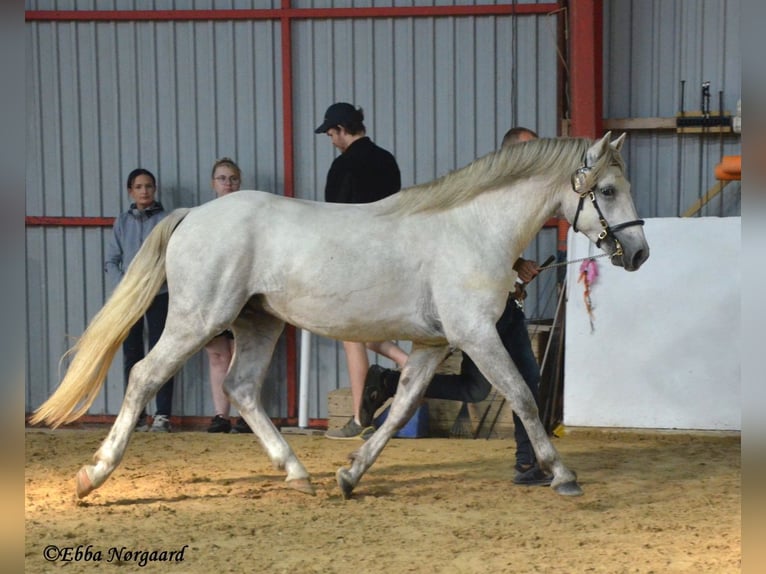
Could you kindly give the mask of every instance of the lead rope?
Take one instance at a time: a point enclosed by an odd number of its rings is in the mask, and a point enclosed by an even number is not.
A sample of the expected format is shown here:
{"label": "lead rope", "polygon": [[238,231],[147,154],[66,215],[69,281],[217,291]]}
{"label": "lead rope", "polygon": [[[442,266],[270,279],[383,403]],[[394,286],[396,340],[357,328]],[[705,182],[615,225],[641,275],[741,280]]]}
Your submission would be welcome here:
{"label": "lead rope", "polygon": [[[578,263],[603,257],[611,255],[606,253],[600,253],[602,254],[593,255],[585,257],[551,264],[540,267],[538,270],[539,272],[554,268],[571,264]],[[612,255],[618,255],[616,253]]]}

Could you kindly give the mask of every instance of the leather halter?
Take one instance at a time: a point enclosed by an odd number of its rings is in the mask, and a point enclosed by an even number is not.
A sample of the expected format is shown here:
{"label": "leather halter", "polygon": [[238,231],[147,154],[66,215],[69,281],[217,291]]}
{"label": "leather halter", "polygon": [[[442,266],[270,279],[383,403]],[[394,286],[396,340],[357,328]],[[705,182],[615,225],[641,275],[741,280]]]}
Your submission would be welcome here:
{"label": "leather halter", "polygon": [[614,226],[610,226],[604,217],[597,201],[595,192],[596,184],[589,188],[586,188],[587,176],[592,170],[592,166],[587,166],[587,162],[584,160],[582,165],[576,170],[571,179],[572,188],[580,197],[577,210],[574,217],[573,228],[575,232],[578,232],[577,223],[580,213],[583,209],[586,196],[589,197],[598,214],[602,230],[599,234],[595,246],[600,247],[601,242],[608,237],[612,238],[616,246],[616,250],[613,256],[621,256],[623,252],[621,244],[616,235],[616,232],[628,227],[636,225],[644,225],[644,219],[633,220],[621,223]]}

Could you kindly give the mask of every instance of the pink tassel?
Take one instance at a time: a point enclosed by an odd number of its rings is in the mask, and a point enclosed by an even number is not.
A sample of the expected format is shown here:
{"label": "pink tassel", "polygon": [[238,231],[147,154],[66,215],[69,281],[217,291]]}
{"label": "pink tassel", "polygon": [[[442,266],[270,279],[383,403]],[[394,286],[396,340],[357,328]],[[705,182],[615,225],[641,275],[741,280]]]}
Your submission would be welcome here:
{"label": "pink tassel", "polygon": [[588,284],[593,284],[598,276],[598,269],[597,262],[593,259],[587,259],[581,263],[580,269],[580,273],[585,275],[585,279]]}
{"label": "pink tassel", "polygon": [[584,292],[583,296],[586,309],[588,313],[591,330],[592,333],[594,330],[594,325],[593,308],[590,293],[590,287],[598,276],[598,269],[596,261],[593,259],[587,259],[581,263],[578,282],[583,282],[584,286]]}

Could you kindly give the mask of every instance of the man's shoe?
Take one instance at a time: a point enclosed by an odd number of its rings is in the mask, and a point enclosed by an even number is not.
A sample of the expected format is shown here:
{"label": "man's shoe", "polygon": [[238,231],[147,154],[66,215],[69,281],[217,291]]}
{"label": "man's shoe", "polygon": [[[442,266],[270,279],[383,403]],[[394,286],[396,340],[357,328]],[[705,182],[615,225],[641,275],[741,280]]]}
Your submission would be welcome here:
{"label": "man's shoe", "polygon": [[208,433],[228,433],[231,431],[232,427],[230,420],[220,415],[215,415],[212,420],[210,425],[207,430]]}
{"label": "man's shoe", "polygon": [[168,415],[155,414],[153,418],[153,422],[149,432],[171,432],[171,427]]}
{"label": "man's shoe", "polygon": [[353,415],[346,424],[340,429],[327,430],[324,436],[329,439],[344,440],[357,439],[361,439],[366,427],[363,427],[355,422]]}
{"label": "man's shoe", "polygon": [[537,464],[536,464],[524,469],[516,467],[516,473],[513,480],[513,483],[518,485],[535,486],[548,486],[552,483],[553,477],[552,475],[544,473]]}
{"label": "man's shoe", "polygon": [[234,426],[231,430],[231,433],[235,434],[239,434],[252,433],[253,431],[245,420],[241,417],[239,417],[236,422]]}
{"label": "man's shoe", "polygon": [[384,378],[387,370],[377,365],[372,365],[369,369],[365,379],[361,405],[360,407],[359,416],[362,427],[372,426],[375,413],[392,395],[386,386]]}

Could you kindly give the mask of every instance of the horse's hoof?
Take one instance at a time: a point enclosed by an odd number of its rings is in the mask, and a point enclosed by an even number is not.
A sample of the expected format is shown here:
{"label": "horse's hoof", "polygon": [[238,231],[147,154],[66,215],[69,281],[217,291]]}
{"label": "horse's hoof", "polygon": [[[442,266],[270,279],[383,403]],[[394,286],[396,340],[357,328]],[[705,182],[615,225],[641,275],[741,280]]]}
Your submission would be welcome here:
{"label": "horse's hoof", "polygon": [[559,494],[565,496],[579,496],[583,495],[583,491],[576,481],[573,480],[568,482],[562,483],[553,487],[554,490]]}
{"label": "horse's hoof", "polygon": [[289,487],[305,494],[313,495],[317,494],[309,478],[302,478],[300,479],[295,479],[286,481]]}
{"label": "horse's hoof", "polygon": [[81,499],[91,493],[95,488],[89,476],[85,467],[82,467],[78,472],[76,476],[76,491],[77,497]]}
{"label": "horse's hoof", "polygon": [[339,486],[343,495],[344,499],[349,499],[352,494],[354,486],[351,479],[348,471],[344,468],[339,468],[336,473],[336,479]]}

